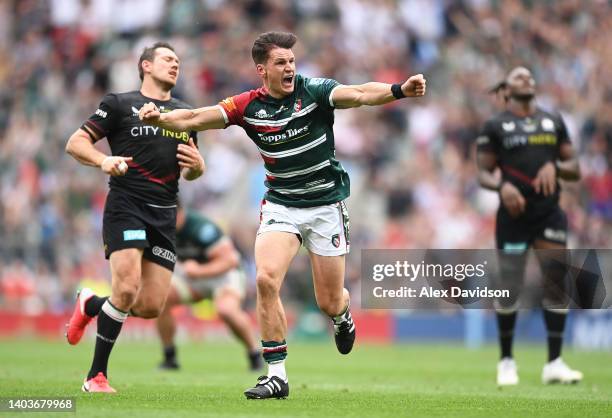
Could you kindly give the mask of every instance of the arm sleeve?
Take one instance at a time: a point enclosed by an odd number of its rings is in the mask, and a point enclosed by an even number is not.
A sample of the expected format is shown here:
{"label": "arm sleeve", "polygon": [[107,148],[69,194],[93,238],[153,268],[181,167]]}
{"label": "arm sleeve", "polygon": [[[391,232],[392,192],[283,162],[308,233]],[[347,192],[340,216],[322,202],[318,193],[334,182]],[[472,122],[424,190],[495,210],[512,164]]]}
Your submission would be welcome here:
{"label": "arm sleeve", "polygon": [[324,109],[331,111],[334,109],[334,104],[332,100],[332,94],[333,90],[342,85],[337,81],[332,79],[322,78],[305,78],[304,84],[306,91],[315,99],[316,103]]}
{"label": "arm sleeve", "polygon": [[253,92],[246,92],[241,94],[229,97],[223,100],[218,104],[225,120],[226,126],[227,127],[231,125],[237,125],[242,126],[245,109],[252,99],[254,94]]}
{"label": "arm sleeve", "polygon": [[556,130],[558,141],[559,146],[560,146],[565,143],[571,143],[571,141],[568,132],[567,127],[560,113],[557,117],[556,126]]}
{"label": "arm sleeve", "polygon": [[477,138],[477,152],[486,152],[493,153],[497,155],[498,147],[498,136],[497,136],[493,121],[490,120],[486,121],[480,134]]}
{"label": "arm sleeve", "polygon": [[120,118],[120,113],[117,98],[115,94],[107,94],[102,100],[97,109],[80,127],[91,135],[92,139],[101,138],[109,135],[116,127]]}

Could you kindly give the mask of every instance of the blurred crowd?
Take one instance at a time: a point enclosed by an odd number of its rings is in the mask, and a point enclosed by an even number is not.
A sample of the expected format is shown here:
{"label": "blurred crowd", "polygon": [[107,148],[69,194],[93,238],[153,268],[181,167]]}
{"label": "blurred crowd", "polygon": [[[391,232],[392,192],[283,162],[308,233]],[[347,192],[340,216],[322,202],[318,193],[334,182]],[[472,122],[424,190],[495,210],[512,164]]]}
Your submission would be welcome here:
{"label": "blurred crowd", "polygon": [[[299,72],[307,76],[330,77],[348,85],[369,81],[400,82],[412,74],[424,73],[428,80],[428,93],[424,99],[399,101],[382,107],[336,111],[336,152],[353,179],[350,202],[352,251],[347,274],[352,282],[359,279],[360,248],[492,248],[497,194],[481,190],[476,182],[475,141],[483,121],[502,109],[503,103],[486,92],[515,64],[530,67],[538,84],[538,102],[543,108],[559,110],[565,119],[581,161],[583,178],[579,184],[563,184],[562,206],[569,212],[572,247],[610,247],[612,243],[612,24],[612,2],[605,0],[284,0],[7,0],[0,2],[0,304],[21,304],[30,312],[66,310],[81,279],[107,281],[110,275],[102,252],[101,219],[108,183],[102,172],[82,166],[63,152],[67,139],[96,108],[103,94],[138,89],[137,59],[144,47],[160,39],[173,43],[181,59],[181,77],[173,94],[198,107],[260,85],[250,57],[251,44],[259,33],[275,29],[296,32],[300,42],[294,47]],[[200,133],[201,149],[209,168],[204,178],[180,186],[185,204],[209,214],[235,239],[252,271],[252,250],[265,174],[257,150],[239,128]],[[305,257],[296,259],[286,289],[298,299],[311,296],[309,267]]]}

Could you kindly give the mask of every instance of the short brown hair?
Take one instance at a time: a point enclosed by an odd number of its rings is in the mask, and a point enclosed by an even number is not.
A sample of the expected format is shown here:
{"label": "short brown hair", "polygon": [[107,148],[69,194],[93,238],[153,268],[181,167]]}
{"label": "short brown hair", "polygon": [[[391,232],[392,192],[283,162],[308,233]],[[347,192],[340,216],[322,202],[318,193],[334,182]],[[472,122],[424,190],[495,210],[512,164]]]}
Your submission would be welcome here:
{"label": "short brown hair", "polygon": [[138,64],[139,76],[142,82],[144,78],[144,72],[142,66],[142,62],[146,60],[147,61],[153,61],[155,54],[156,49],[161,48],[166,48],[174,52],[174,48],[167,42],[157,42],[149,47],[145,47],[139,59]]}
{"label": "short brown hair", "polygon": [[292,48],[297,41],[297,37],[293,33],[283,32],[265,32],[267,33],[260,34],[253,44],[252,51],[252,58],[256,64],[261,64],[267,61],[269,52],[271,50],[278,47],[288,49]]}

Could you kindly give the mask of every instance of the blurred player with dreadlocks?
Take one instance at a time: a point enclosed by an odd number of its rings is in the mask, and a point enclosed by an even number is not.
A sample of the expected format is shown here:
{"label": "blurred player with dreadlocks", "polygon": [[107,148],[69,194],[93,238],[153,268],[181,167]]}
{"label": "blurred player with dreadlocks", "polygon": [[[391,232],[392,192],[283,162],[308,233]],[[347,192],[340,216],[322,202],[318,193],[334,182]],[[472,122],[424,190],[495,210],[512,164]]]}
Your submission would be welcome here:
{"label": "blurred player with dreadlocks", "polygon": [[[523,278],[527,249],[531,247],[538,250],[562,250],[566,248],[567,238],[567,217],[559,205],[559,187],[558,178],[575,182],[580,176],[579,166],[564,122],[560,115],[547,112],[537,107],[535,99],[535,82],[530,71],[523,67],[516,67],[491,92],[502,95],[507,109],[485,123],[483,131],[477,140],[478,150],[479,181],[482,187],[499,192],[501,202],[496,219],[496,236],[497,248],[501,250],[502,282],[521,285]],[[566,263],[554,263],[538,254],[544,277],[544,316],[548,337],[548,362],[542,370],[542,383],[573,383],[582,380],[582,373],[571,369],[561,360],[561,349],[567,311],[567,292],[554,292],[550,289],[563,289],[567,272]],[[516,385],[519,381],[516,364],[512,354],[513,334],[517,315],[518,301],[496,304],[501,350],[501,359],[498,365],[497,376],[497,385]]]}

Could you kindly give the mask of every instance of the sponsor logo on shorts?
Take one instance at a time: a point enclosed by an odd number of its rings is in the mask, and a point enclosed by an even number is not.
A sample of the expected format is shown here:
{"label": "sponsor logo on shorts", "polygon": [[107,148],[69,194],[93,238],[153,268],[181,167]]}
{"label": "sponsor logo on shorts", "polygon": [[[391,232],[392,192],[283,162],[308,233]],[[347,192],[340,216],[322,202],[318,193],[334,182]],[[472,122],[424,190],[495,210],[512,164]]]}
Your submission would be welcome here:
{"label": "sponsor logo on shorts", "polygon": [[563,230],[555,230],[551,228],[546,228],[544,231],[544,237],[549,240],[563,242],[565,242],[566,238],[566,232]]}
{"label": "sponsor logo on shorts", "polygon": [[527,242],[505,242],[503,248],[504,252],[507,253],[521,254],[527,250],[528,246]]}
{"label": "sponsor logo on shorts", "polygon": [[332,244],[335,248],[339,248],[340,244],[340,238],[339,234],[336,234],[332,236],[331,240]]}
{"label": "sponsor logo on shorts", "polygon": [[292,225],[290,223],[282,221],[278,221],[274,219],[271,219],[266,222],[267,225],[280,224]]}
{"label": "sponsor logo on shorts", "polygon": [[123,233],[123,237],[124,241],[139,240],[145,240],[146,238],[146,231],[144,230],[124,230]]}
{"label": "sponsor logo on shorts", "polygon": [[171,251],[167,249],[162,248],[158,246],[154,246],[152,249],[153,256],[154,255],[167,260],[173,263],[176,263],[176,255]]}

